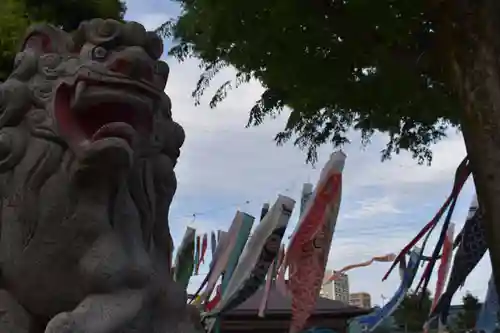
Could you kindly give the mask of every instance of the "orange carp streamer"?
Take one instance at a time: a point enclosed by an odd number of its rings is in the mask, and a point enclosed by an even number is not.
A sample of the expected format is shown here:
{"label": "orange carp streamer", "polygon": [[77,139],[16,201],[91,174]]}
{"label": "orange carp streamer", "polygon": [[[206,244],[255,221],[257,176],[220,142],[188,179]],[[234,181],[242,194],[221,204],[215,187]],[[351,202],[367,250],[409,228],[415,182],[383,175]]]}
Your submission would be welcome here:
{"label": "orange carp streamer", "polygon": [[376,256],[372,258],[371,259],[360,263],[348,265],[339,270],[334,271],[334,272],[329,278],[325,280],[325,285],[341,278],[341,273],[344,273],[352,269],[357,268],[369,266],[375,262],[392,262],[395,260],[396,256],[394,253],[390,253],[383,256]]}

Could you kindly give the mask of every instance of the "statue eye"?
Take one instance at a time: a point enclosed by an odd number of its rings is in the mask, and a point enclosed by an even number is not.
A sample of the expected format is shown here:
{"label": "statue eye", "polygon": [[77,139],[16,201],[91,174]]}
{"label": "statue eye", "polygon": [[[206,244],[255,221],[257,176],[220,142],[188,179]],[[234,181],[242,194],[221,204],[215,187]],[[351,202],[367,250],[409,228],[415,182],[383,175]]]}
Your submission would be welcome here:
{"label": "statue eye", "polygon": [[92,58],[96,60],[102,60],[106,58],[108,52],[104,47],[100,46],[96,46],[92,51]]}

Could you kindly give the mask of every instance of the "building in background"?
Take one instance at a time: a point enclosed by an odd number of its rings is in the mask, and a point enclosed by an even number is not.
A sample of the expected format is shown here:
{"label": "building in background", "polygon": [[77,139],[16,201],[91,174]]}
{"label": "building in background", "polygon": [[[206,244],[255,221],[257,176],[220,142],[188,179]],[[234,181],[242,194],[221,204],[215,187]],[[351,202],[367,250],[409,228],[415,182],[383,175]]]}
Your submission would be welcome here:
{"label": "building in background", "polygon": [[334,295],[334,299],[342,302],[346,304],[349,304],[349,282],[348,275],[344,273],[340,273],[338,274],[339,278],[334,281],[333,282]]}
{"label": "building in background", "polygon": [[[321,286],[320,295],[322,297],[327,298],[332,300],[334,299],[333,284],[334,283],[328,283],[330,284],[323,285]],[[323,281],[323,283],[330,277],[333,272],[330,270],[326,270],[325,273]]]}
{"label": "building in background", "polygon": [[[320,294],[323,297],[343,302],[345,304],[349,304],[349,282],[348,275],[343,273],[338,273],[339,278],[326,285],[323,285]],[[326,270],[325,274],[324,279],[325,280],[333,274],[333,270]]]}
{"label": "building in background", "polygon": [[351,293],[349,297],[349,303],[350,305],[366,309],[370,309],[371,307],[371,297],[369,293],[363,292],[359,292],[357,293]]}

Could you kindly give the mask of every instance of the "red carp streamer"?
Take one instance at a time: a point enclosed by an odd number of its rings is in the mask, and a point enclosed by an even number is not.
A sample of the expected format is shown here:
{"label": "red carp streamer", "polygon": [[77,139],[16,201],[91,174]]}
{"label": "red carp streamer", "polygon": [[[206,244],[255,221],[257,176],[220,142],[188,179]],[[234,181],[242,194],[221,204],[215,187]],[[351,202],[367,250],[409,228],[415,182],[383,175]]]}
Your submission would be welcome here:
{"label": "red carp streamer", "polygon": [[199,271],[200,261],[200,236],[198,236],[200,235],[196,236],[196,243],[195,260],[195,275],[198,275]]}
{"label": "red carp streamer", "polygon": [[280,257],[278,257],[277,271],[275,284],[277,289],[282,295],[287,296],[289,295],[285,277],[286,268],[283,262],[284,262],[285,254],[284,246],[283,244],[280,253]]}
{"label": "red carp streamer", "polygon": [[297,333],[301,331],[305,325],[316,304],[321,286],[331,241],[331,237],[328,236],[325,229],[330,228],[325,225],[321,234],[316,237],[316,245],[310,244],[305,244],[301,253],[294,263],[290,264],[290,275],[289,288],[292,295],[292,318],[289,333]]}
{"label": "red carp streamer", "polygon": [[340,204],[342,177],[342,173],[346,156],[341,152],[333,153],[329,161],[322,171],[318,185],[307,206],[292,237],[278,275],[279,287],[285,289],[284,277],[285,271],[289,266],[289,279],[288,288],[292,297],[292,318],[289,333],[296,333],[302,330],[314,309],[321,287]]}
{"label": "red carp streamer", "polygon": [[[440,260],[440,264],[438,270],[435,292],[430,310],[431,315],[432,314],[443,292],[449,273],[451,265],[451,260],[453,255],[454,229],[454,224],[450,222],[447,232],[445,240],[443,244],[442,255]],[[429,323],[424,323],[424,333],[428,333],[429,329]]]}
{"label": "red carp streamer", "polygon": [[219,285],[216,287],[216,291],[214,296],[211,300],[206,303],[206,311],[209,312],[215,308],[219,302],[221,298],[221,285]]}
{"label": "red carp streamer", "polygon": [[206,233],[203,235],[201,249],[201,254],[199,262],[199,266],[202,263],[204,263],[204,259],[208,245],[208,236]]}
{"label": "red carp streamer", "polygon": [[[445,202],[440,208],[432,220],[428,222],[416,236],[405,246],[397,256],[391,266],[382,279],[383,282],[387,279],[391,272],[404,255],[408,253],[411,248],[426,234],[431,231],[432,231],[439,221],[452,202],[460,193],[471,172],[471,170],[468,163],[469,163],[468,157],[465,157],[458,167],[455,174],[455,178],[452,190]],[[424,277],[427,272],[427,268],[424,275]],[[430,268],[430,265],[427,266]]]}
{"label": "red carp streamer", "polygon": [[274,277],[273,275],[276,268],[278,258],[276,258],[270,266],[268,270],[267,277],[265,285],[264,293],[259,307],[258,316],[260,317],[264,317],[267,304],[272,284],[272,281]]}
{"label": "red carp streamer", "polygon": [[364,267],[368,266],[375,262],[393,262],[396,257],[395,253],[391,253],[383,256],[376,256],[366,261],[355,264],[348,265],[339,270],[334,271],[334,273],[327,279],[326,279],[324,283],[325,285],[335,280],[337,280],[341,278],[341,274],[355,268]]}
{"label": "red carp streamer", "polygon": [[280,250],[277,261],[275,270],[278,270],[281,266],[283,262],[285,254],[285,246],[286,245],[282,244]]}
{"label": "red carp streamer", "polygon": [[325,220],[325,214],[327,210],[327,206],[331,203],[335,196],[333,196],[339,192],[341,181],[341,175],[338,173],[331,173],[323,184],[321,184],[312,203],[307,207],[303,217],[300,222],[300,229],[297,229],[293,235],[288,246],[288,251],[286,255],[291,257],[301,255],[295,252],[301,252],[302,246],[314,239],[315,235],[320,231]]}

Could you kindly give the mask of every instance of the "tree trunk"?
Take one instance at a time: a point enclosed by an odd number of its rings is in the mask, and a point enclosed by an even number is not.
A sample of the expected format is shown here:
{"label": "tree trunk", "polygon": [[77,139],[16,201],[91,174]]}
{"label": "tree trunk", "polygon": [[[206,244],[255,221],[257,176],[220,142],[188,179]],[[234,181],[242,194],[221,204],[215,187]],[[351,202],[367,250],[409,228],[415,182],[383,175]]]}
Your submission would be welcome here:
{"label": "tree trunk", "polygon": [[451,62],[455,87],[459,94],[464,107],[461,124],[480,206],[485,215],[484,224],[497,291],[500,296],[500,75],[500,30],[497,25],[499,10],[498,0],[490,0],[482,1],[467,0],[459,2],[459,19],[455,18],[455,22],[461,21],[462,25],[459,32],[454,35],[454,42],[456,46],[452,53]]}

